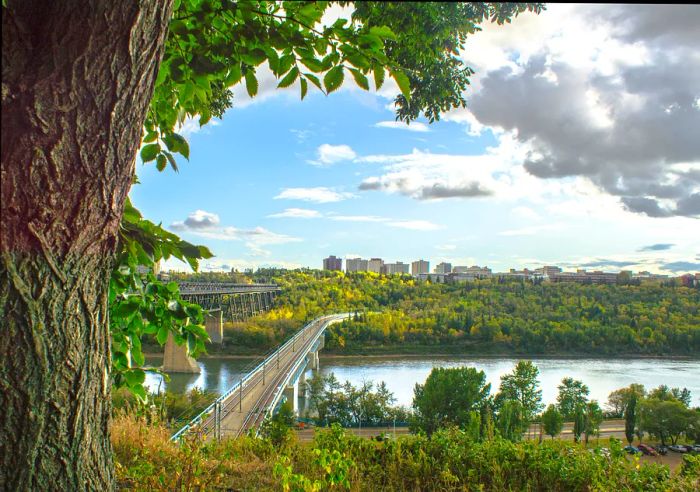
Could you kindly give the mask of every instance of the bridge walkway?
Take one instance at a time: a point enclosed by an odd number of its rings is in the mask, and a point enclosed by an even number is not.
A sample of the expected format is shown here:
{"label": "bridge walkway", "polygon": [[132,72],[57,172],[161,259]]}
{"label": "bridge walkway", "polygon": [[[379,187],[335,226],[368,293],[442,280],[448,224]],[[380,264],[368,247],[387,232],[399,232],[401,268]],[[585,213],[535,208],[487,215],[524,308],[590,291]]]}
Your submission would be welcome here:
{"label": "bridge walkway", "polygon": [[190,423],[173,436],[173,440],[197,425],[199,431],[210,437],[226,437],[239,436],[252,429],[257,430],[267,415],[271,414],[280,400],[287,386],[298,383],[295,379],[305,370],[308,362],[307,358],[311,352],[318,349],[320,340],[328,325],[346,318],[348,314],[340,314],[321,317],[309,323],[291,339],[281,346]]}

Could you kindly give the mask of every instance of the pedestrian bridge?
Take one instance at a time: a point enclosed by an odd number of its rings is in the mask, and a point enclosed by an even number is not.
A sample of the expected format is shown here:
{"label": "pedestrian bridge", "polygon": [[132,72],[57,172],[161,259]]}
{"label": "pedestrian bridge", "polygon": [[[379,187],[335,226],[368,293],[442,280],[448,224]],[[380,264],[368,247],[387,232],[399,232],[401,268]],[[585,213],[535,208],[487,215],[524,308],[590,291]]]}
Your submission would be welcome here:
{"label": "pedestrian bridge", "polygon": [[300,390],[304,391],[305,374],[309,366],[316,371],[319,367],[318,351],[323,348],[325,330],[332,324],[349,318],[349,313],[321,316],[310,322],[300,330],[289,340],[278,348],[206,409],[171,437],[175,442],[188,432],[198,432],[217,439],[240,436],[250,431],[257,433],[265,418],[272,415],[283,400],[291,401],[295,414],[298,410],[298,398]]}

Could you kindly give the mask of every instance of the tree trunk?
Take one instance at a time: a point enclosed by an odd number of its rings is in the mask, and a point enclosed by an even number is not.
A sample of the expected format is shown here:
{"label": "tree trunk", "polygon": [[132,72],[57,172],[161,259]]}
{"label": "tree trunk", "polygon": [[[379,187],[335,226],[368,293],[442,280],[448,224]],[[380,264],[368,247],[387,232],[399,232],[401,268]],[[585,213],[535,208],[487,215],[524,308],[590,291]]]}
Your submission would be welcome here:
{"label": "tree trunk", "polygon": [[110,356],[107,311],[108,286],[120,220],[134,170],[134,160],[162,53],[172,6],[170,1],[63,0],[59,1],[9,0],[2,10],[2,112],[0,266],[0,314],[3,332],[0,343],[0,482],[6,490],[112,490],[115,484],[109,433],[111,404],[110,393]]}

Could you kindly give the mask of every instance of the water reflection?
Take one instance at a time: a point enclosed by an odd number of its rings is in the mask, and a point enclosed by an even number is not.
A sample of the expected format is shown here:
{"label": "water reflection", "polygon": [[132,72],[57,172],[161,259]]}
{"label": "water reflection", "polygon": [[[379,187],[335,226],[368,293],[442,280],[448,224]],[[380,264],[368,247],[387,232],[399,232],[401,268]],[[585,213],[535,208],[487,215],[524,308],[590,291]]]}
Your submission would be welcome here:
{"label": "water reflection", "polygon": [[[591,389],[591,397],[605,403],[610,392],[633,383],[640,383],[650,388],[663,384],[688,388],[692,393],[694,405],[700,405],[700,360],[640,359],[561,359],[531,358],[540,370],[540,381],[543,392],[543,401],[548,404],[556,401],[557,387],[563,377],[569,376],[583,381]],[[410,405],[412,400],[414,384],[423,382],[433,367],[447,367],[470,366],[484,371],[494,394],[498,389],[501,376],[511,371],[519,358],[416,357],[393,358],[383,357],[340,359],[321,356],[321,373],[326,374],[333,372],[342,383],[346,380],[357,386],[365,380],[377,382],[384,381],[397,399],[397,404]],[[159,385],[172,391],[181,392],[194,388],[209,389],[222,393],[231,387],[243,374],[251,360],[243,359],[207,358],[198,362],[202,371],[199,375],[171,374],[169,383],[163,382],[160,375],[148,374],[146,384],[153,391],[157,391]],[[162,362],[157,358],[148,358],[147,363],[157,366]]]}

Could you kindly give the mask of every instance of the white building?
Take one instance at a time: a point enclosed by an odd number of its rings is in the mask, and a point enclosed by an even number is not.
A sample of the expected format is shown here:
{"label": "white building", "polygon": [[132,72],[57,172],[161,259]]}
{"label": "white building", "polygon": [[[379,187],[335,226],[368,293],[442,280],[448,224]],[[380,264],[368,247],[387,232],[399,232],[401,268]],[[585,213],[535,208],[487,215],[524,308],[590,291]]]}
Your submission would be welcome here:
{"label": "white building", "polygon": [[387,263],[383,265],[383,273],[388,275],[397,274],[409,274],[409,265],[399,261],[395,263]]}
{"label": "white building", "polygon": [[491,269],[487,267],[480,267],[475,265],[470,267],[464,266],[455,266],[452,270],[452,272],[465,275],[474,278],[478,279],[489,278],[493,276]]}
{"label": "white building", "polygon": [[360,258],[347,258],[346,261],[346,272],[350,273],[351,272],[368,271],[368,260]]}
{"label": "white building", "polygon": [[434,273],[439,274],[448,274],[452,272],[452,267],[451,263],[444,262],[437,264],[434,270]]}
{"label": "white building", "polygon": [[384,264],[383,260],[380,258],[371,258],[368,262],[367,270],[371,272],[378,273],[382,273],[382,267]]}

